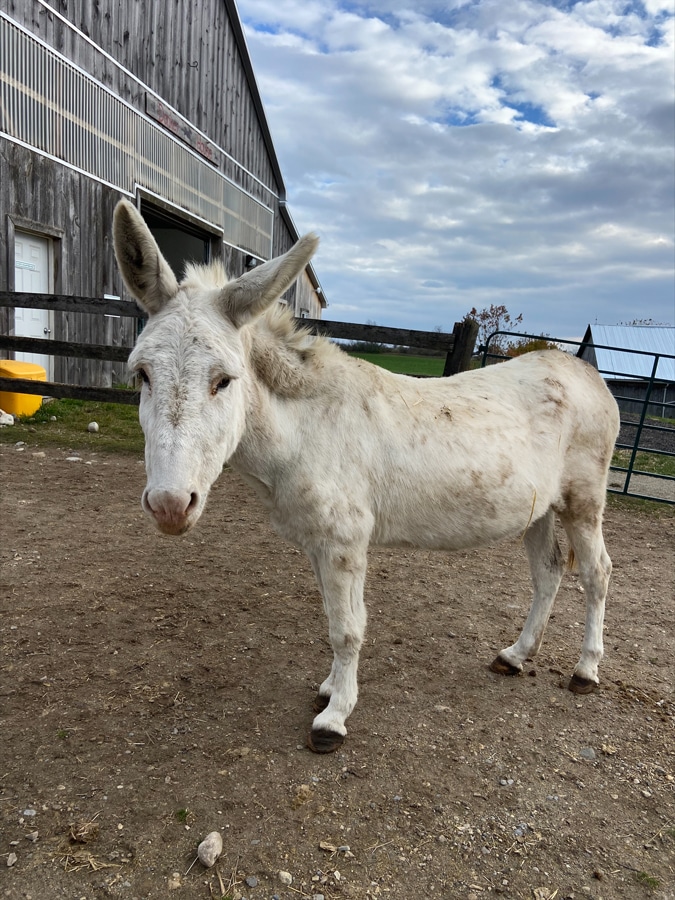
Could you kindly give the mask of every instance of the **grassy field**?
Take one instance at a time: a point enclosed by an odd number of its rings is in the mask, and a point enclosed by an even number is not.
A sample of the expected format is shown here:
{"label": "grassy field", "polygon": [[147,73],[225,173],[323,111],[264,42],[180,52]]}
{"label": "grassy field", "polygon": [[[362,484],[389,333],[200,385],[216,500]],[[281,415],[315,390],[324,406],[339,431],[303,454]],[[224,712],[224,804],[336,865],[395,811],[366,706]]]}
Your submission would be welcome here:
{"label": "grassy field", "polygon": [[675,505],[649,500],[644,500],[622,494],[607,493],[607,504],[608,508],[620,509],[624,510],[631,511],[637,514],[647,514],[666,520],[670,520],[675,519]]}
{"label": "grassy field", "polygon": [[[33,417],[16,418],[14,426],[0,427],[0,443],[15,443],[22,440],[29,444],[47,445],[75,449],[93,449],[135,452],[142,454],[144,445],[143,435],[138,420],[138,407],[128,405],[64,399],[44,403]],[[99,433],[89,433],[87,427],[94,420],[99,426]]]}
{"label": "grassy field", "polygon": [[395,373],[403,374],[437,376],[442,375],[446,357],[417,356],[409,354],[383,353],[372,353],[350,352],[350,355],[365,360]]}
{"label": "grassy field", "polygon": [[[634,471],[639,471],[671,476],[675,476],[675,457],[664,456],[654,453],[638,451],[633,465]],[[612,465],[625,469],[627,468],[633,451],[624,449],[616,450],[612,458]]]}

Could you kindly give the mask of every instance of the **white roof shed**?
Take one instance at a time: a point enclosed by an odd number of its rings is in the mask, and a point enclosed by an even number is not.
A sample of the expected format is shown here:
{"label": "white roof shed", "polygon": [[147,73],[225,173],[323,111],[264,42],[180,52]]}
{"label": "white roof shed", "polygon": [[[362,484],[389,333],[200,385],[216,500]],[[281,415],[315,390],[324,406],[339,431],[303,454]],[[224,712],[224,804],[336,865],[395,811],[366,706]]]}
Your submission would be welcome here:
{"label": "white roof shed", "polygon": [[594,325],[588,327],[583,339],[584,343],[578,354],[596,367],[606,379],[638,379],[649,378],[652,374],[654,363],[654,354],[659,354],[658,366],[655,375],[660,380],[675,381],[675,327],[665,326]]}

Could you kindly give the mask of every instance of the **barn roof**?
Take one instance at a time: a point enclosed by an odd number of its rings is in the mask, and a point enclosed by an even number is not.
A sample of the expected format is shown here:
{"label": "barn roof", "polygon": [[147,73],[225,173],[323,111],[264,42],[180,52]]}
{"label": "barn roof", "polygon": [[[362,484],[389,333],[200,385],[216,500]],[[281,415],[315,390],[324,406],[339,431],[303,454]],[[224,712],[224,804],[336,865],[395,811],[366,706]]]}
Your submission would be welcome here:
{"label": "barn roof", "polygon": [[[670,326],[608,325],[595,324],[588,326],[579,355],[593,362],[606,378],[651,377],[654,359],[650,354],[675,355],[675,328]],[[660,358],[656,377],[670,381],[675,381],[675,359]],[[631,350],[640,352],[621,352]]]}
{"label": "barn roof", "polygon": [[[288,208],[284,181],[269,127],[264,107],[258,86],[239,13],[235,0],[224,0],[231,24],[233,34],[241,57],[244,70],[253,102],[257,115],[266,149],[279,191],[280,212],[294,240],[298,240],[300,234]],[[323,309],[328,305],[315,269],[311,261],[305,269]]]}
{"label": "barn roof", "polygon": [[241,21],[235,0],[224,0],[230,21],[234,38],[241,57],[244,70],[253,102],[259,121],[265,145],[279,190],[280,199],[285,202],[286,196],[286,191],[284,182],[263,104],[255,76],[249,51]]}

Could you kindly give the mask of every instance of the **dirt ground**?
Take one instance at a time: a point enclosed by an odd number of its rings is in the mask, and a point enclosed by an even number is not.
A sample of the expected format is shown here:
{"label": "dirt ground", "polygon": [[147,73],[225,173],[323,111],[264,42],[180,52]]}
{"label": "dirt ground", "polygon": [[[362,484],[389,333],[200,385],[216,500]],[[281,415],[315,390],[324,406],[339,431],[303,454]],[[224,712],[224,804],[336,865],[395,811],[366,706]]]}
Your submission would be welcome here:
{"label": "dirt ground", "polygon": [[[0,898],[67,900],[244,897],[248,900],[488,898],[675,898],[675,602],[673,598],[674,519],[612,507],[606,517],[606,541],[615,566],[607,610],[601,689],[581,698],[565,689],[582,640],[583,598],[576,576],[567,574],[540,654],[521,678],[502,678],[486,668],[499,649],[515,640],[528,609],[529,585],[522,545],[449,555],[395,550],[373,550],[366,593],[370,620],[360,668],[361,694],[343,750],[326,758],[305,749],[314,692],[331,667],[326,624],[307,560],[274,535],[257,500],[233,473],[224,473],[196,530],[181,539],[160,536],[140,511],[143,463],[135,457],[0,446]],[[197,842],[214,829],[223,834],[223,856],[211,871],[195,861]]]}

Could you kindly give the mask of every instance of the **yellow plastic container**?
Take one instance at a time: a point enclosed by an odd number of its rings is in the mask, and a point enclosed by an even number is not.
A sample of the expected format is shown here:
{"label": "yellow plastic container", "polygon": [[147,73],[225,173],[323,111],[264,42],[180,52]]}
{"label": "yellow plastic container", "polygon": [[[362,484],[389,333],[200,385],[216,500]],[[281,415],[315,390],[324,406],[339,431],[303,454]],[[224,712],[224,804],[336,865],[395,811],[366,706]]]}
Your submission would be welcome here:
{"label": "yellow plastic container", "polygon": [[[5,412],[15,416],[32,416],[40,407],[42,403],[42,396],[38,394],[26,394],[0,391],[0,408]],[[36,364],[13,360],[0,360],[0,377],[40,381],[46,381],[46,372],[44,368]]]}

